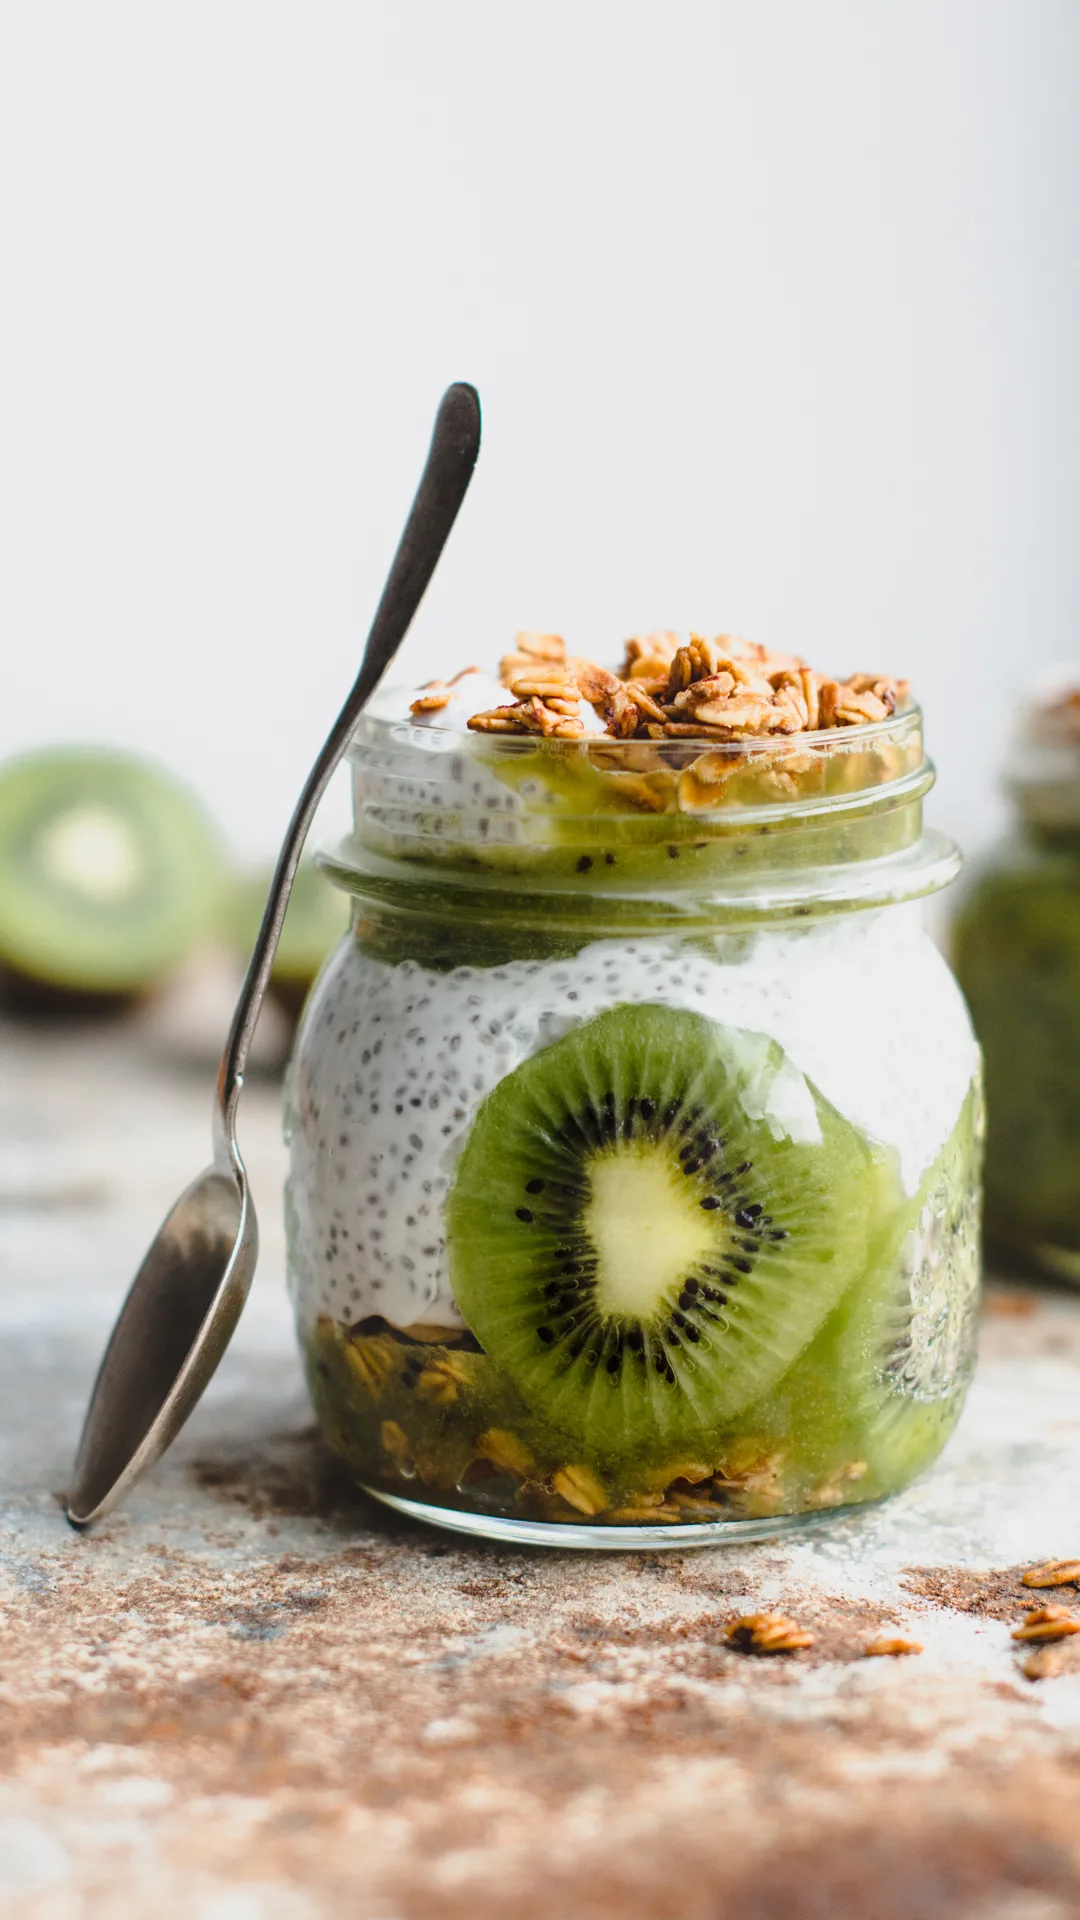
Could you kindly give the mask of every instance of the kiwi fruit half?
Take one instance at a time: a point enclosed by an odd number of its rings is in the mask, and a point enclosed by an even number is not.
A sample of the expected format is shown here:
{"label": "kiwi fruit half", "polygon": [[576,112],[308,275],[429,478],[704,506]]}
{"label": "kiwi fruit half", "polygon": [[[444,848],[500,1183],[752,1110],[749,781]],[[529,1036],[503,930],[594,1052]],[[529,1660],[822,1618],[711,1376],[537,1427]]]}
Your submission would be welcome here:
{"label": "kiwi fruit half", "polygon": [[0,965],[27,980],[70,992],[105,995],[131,994],[151,985],[192,949],[212,923],[220,895],[222,864],[217,835],[197,800],[166,771],[124,752],[55,749],[24,756],[0,768]]}
{"label": "kiwi fruit half", "polygon": [[768,1392],[807,1344],[865,1262],[876,1176],[872,1154],[863,1136],[826,1102],[770,1037],[658,1005],[623,1006],[601,1014],[522,1063],[482,1103],[463,1150],[448,1203],[448,1239],[454,1295],[472,1331],[536,1413],[602,1454],[643,1455],[672,1443],[690,1446]]}
{"label": "kiwi fruit half", "polygon": [[[323,964],[349,925],[348,895],[329,881],[313,860],[305,860],[298,866],[271,973],[271,988],[278,1001],[291,1015],[298,1015],[310,989]],[[273,875],[269,871],[241,884],[230,907],[228,931],[231,943],[246,964],[258,933]]]}

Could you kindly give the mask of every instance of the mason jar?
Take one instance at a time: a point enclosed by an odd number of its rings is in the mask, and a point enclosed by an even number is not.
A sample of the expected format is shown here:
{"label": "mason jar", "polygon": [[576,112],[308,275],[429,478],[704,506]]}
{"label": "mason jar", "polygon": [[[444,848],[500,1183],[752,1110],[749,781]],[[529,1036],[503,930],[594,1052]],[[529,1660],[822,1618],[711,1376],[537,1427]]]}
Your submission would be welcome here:
{"label": "mason jar", "polygon": [[701,741],[571,740],[464,732],[402,720],[391,696],[367,713],[351,749],[355,831],[322,865],[352,899],[352,926],[323,971],[302,1021],[289,1080],[288,1277],[313,1400],[326,1438],[365,1490],[405,1512],[483,1536],[609,1547],[759,1537],[880,1498],[905,1485],[938,1454],[958,1416],[971,1375],[979,1278],[980,1060],[963,999],[922,925],[920,901],[955,876],[958,853],[921,820],[932,776],[915,707],[877,724],[706,750]]}
{"label": "mason jar", "polygon": [[969,878],[954,927],[955,962],[985,1054],[987,1097],[986,1221],[988,1250],[1003,1266],[1080,1283],[1080,687],[1064,685],[1037,699],[1025,715],[1007,766],[1006,782],[1013,801],[1012,829]]}

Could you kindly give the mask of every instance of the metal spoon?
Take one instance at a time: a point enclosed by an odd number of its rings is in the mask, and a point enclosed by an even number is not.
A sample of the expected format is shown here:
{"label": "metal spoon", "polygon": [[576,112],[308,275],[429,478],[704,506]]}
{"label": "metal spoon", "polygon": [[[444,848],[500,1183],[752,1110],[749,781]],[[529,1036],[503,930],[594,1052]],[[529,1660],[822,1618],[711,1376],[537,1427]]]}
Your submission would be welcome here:
{"label": "metal spoon", "polygon": [[368,700],[403,639],[442,552],[470,481],[480,445],[480,403],[472,386],[455,383],[444,396],[437,415],[429,457],[370,631],[358,677],[312,769],[284,838],[260,929],[221,1061],[213,1118],[213,1161],[177,1201],[142,1262],[106,1349],[87,1410],[67,1512],[74,1525],[85,1526],[105,1514],[172,1442],[202,1395],[228,1344],[253,1280],[258,1248],[256,1216],[236,1138],[235,1121],[250,1041],[262,1005],[298,861],[313,815]]}

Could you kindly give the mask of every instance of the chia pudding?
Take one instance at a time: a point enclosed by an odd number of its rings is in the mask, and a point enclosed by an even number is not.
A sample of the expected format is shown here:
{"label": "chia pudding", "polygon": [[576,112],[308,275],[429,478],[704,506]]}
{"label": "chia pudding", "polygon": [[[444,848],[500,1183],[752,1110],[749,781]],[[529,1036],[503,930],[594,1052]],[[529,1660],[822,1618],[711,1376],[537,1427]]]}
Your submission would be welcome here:
{"label": "chia pudding", "polygon": [[797,661],[733,643],[652,635],[630,644],[621,675],[571,659],[554,636],[523,635],[497,681],[470,670],[447,686],[378,698],[352,746],[355,833],[322,864],[352,898],[352,927],[324,969],[304,1015],[289,1080],[289,1279],[314,1402],[328,1439],[364,1487],[395,1505],[473,1531],[586,1545],[752,1536],[895,1491],[935,1458],[957,1418],[971,1371],[978,1282],[980,1058],[958,987],[922,927],[919,900],[954,876],[956,851],[921,825],[930,781],[917,706],[885,676],[829,681]]}

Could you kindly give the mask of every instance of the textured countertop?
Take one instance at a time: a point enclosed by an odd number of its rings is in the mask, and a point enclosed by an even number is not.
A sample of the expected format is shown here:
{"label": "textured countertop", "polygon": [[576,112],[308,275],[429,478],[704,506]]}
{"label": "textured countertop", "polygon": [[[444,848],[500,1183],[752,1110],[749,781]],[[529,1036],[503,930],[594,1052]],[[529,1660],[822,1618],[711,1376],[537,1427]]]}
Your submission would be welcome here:
{"label": "textured countertop", "polygon": [[[147,1018],[97,1029],[0,1026],[0,1913],[37,1920],[296,1920],[347,1913],[351,1920],[594,1920],[616,1914],[643,1920],[932,1920],[1065,1920],[1080,1910],[1080,1657],[1054,1678],[1027,1679],[1008,1630],[1037,1599],[1017,1583],[1023,1565],[1080,1552],[1080,1297],[999,1286],[989,1292],[980,1371],[961,1427],[935,1473],[892,1504],[791,1543],[628,1556],[494,1550],[401,1522],[351,1492],[313,1435],[282,1286],[280,1092],[272,1077],[249,1085],[240,1128],[264,1230],[261,1272],[232,1351],[179,1445],[119,1514],[85,1537],[68,1529],[59,1505],[100,1347],[145,1243],[177,1190],[206,1160],[212,1063]],[[781,1607],[817,1635],[808,1653],[755,1660],[725,1646],[723,1626],[740,1612]],[[865,1659],[862,1647],[883,1624],[917,1636],[925,1652],[905,1659]]]}

